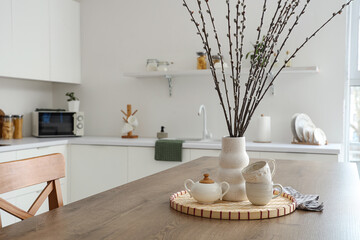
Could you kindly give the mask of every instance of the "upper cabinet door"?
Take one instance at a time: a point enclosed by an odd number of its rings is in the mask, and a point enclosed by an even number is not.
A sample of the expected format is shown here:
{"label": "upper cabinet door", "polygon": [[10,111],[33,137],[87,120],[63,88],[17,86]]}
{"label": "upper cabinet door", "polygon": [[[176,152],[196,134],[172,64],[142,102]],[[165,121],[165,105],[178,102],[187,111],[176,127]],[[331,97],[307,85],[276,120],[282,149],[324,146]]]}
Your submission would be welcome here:
{"label": "upper cabinet door", "polygon": [[12,74],[12,28],[11,7],[12,3],[11,5],[12,0],[0,0],[0,31],[1,35],[0,40],[0,76],[11,76]]}
{"label": "upper cabinet door", "polygon": [[19,78],[43,80],[50,80],[50,25],[49,4],[49,0],[13,0],[12,3],[13,38],[13,60],[14,72],[13,76]]}
{"label": "upper cabinet door", "polygon": [[81,78],[80,41],[80,3],[74,0],[50,0],[50,53],[51,57],[50,64],[50,79],[54,82],[59,82],[80,83]]}

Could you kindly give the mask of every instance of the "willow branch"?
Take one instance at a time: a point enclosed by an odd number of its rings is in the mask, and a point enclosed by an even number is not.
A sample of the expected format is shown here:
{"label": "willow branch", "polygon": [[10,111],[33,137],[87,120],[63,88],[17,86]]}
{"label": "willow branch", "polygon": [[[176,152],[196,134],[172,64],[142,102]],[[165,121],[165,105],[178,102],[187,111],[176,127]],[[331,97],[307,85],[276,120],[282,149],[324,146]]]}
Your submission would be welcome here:
{"label": "willow branch", "polygon": [[254,54],[254,59],[251,60],[251,67],[250,69],[248,81],[247,80],[246,86],[245,95],[243,99],[243,102],[240,114],[241,123],[240,126],[240,136],[243,136],[244,132],[241,131],[243,124],[244,124],[243,119],[243,115],[251,101],[251,97],[249,100],[248,96],[249,90],[252,85],[254,81],[253,75],[252,70],[253,72],[253,67],[258,60],[256,56],[257,51],[258,53],[259,47],[259,41],[261,34],[262,26],[263,26],[266,9],[267,4],[267,0],[264,0],[263,7],[262,16],[261,14],[260,24],[258,28],[257,27],[258,34],[255,47]]}
{"label": "willow branch", "polygon": [[[220,41],[218,37],[217,30],[216,32],[215,20],[211,12],[211,10],[207,0],[205,0],[206,5],[207,7],[207,11],[206,11],[209,15],[212,25],[214,33],[214,34],[218,48],[218,54],[220,58],[221,65],[222,79],[224,85],[226,100],[228,107],[228,112],[230,124],[230,126],[234,125],[232,123],[232,115],[231,111],[232,111],[231,105],[229,99],[229,95],[228,90],[225,73],[224,70],[224,62],[222,54]],[[233,136],[232,127],[231,126],[230,128],[230,136]]]}
{"label": "willow branch", "polygon": [[[268,32],[264,42],[264,50],[258,58],[262,60],[261,65],[256,67],[260,69],[254,73],[256,81],[252,89],[250,96],[252,96],[251,103],[246,110],[245,115],[243,120],[244,126],[243,124],[244,133],[251,119],[254,107],[259,103],[259,97],[258,95],[261,91],[266,82],[266,78],[264,81],[264,74],[271,57],[273,50],[277,43],[279,37],[281,36],[282,32],[290,19],[293,14],[294,16],[296,7],[298,6],[299,0],[294,0],[288,5],[284,5],[273,28]],[[277,62],[275,59],[273,63]]]}
{"label": "willow branch", "polygon": [[[227,8],[227,14],[226,16],[228,29],[227,38],[228,36],[229,52],[230,59],[231,71],[231,77],[233,81],[233,86],[234,84],[235,79],[234,66],[233,52],[232,48],[233,46],[231,34],[231,24],[230,19],[231,17],[230,4],[229,0],[226,0]],[[236,89],[234,87],[233,91],[235,95],[235,93]],[[237,24],[236,27],[237,29]],[[235,121],[236,123],[236,118]]]}
{"label": "willow branch", "polygon": [[242,6],[241,17],[242,15],[241,26],[241,31],[240,33],[241,37],[240,44],[240,48],[238,49],[240,52],[240,57],[237,67],[238,65],[238,70],[239,74],[237,78],[237,86],[236,84],[237,90],[237,105],[235,114],[236,114],[237,121],[235,124],[236,132],[236,136],[239,136],[240,134],[239,127],[241,122],[241,118],[239,118],[239,105],[241,94],[241,88],[240,81],[242,69],[242,63],[244,55],[243,54],[244,37],[244,33],[246,26],[245,27],[246,18],[245,11],[246,7],[245,0],[242,0],[241,4]]}
{"label": "willow branch", "polygon": [[215,85],[215,89],[218,94],[219,100],[223,110],[226,122],[229,131],[231,128],[231,126],[227,116],[227,114],[223,100],[221,92],[217,78],[215,68],[213,63],[211,59],[211,49],[208,40],[208,35],[206,31],[204,18],[202,14],[201,8],[201,4],[198,0],[199,12],[199,13],[201,17],[203,25],[202,34],[200,28],[200,24],[196,21],[193,15],[194,15],[194,11],[191,10],[185,0],[183,0],[183,5],[187,10],[191,17],[191,21],[194,23],[197,30],[197,33],[200,37],[204,46],[204,49],[207,53],[207,55],[211,71]]}
{"label": "willow branch", "polygon": [[[331,17],[326,21],[316,30],[308,37],[304,40],[304,41],[294,52],[285,62],[275,75],[259,99],[259,103],[262,100],[269,89],[270,88],[277,77],[286,66],[287,63],[296,56],[297,53],[314,37],[315,37],[318,32],[322,29],[334,18],[338,15],[340,15],[344,9],[346,7],[352,2],[355,0],[349,0],[347,3],[343,4],[339,10],[333,13]],[[258,105],[258,103],[253,110],[252,113],[253,114],[256,109]],[[311,0],[307,0],[307,5],[310,1]]]}
{"label": "willow branch", "polygon": [[[232,72],[233,88],[234,100],[235,104],[234,121],[234,131],[235,137],[237,134],[237,127],[236,127],[238,120],[237,114],[239,102],[238,99],[238,95],[237,93],[239,81],[239,67],[238,69],[239,61],[239,20],[240,10],[239,12],[240,6],[240,0],[238,0],[236,6],[236,16],[234,20],[235,24],[235,31],[234,35],[236,44],[235,46],[236,60],[236,76],[235,78],[233,62],[232,63]],[[232,58],[232,42],[231,40],[232,36],[230,26],[230,7],[229,0],[227,0],[228,12],[227,18],[228,22],[228,32],[227,36],[229,40],[230,52],[231,60]]]}

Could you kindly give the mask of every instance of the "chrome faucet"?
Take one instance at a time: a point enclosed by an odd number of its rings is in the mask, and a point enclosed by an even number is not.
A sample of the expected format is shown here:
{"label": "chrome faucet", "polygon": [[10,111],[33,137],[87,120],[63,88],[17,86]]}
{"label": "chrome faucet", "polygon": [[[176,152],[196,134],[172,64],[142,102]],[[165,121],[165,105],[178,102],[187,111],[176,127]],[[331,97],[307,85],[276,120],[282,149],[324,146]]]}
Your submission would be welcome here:
{"label": "chrome faucet", "polygon": [[208,132],[207,127],[207,120],[206,109],[204,105],[201,105],[199,109],[198,115],[201,116],[202,112],[203,114],[203,133],[202,140],[207,140],[211,139],[212,135],[212,134]]}

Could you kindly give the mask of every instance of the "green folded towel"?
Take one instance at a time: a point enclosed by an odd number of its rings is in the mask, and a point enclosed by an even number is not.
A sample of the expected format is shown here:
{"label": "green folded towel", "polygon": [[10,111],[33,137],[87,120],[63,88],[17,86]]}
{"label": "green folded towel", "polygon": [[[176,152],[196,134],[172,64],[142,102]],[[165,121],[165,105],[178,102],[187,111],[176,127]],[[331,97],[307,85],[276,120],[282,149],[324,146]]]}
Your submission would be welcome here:
{"label": "green folded towel", "polygon": [[182,145],[184,141],[182,140],[170,140],[165,139],[161,140],[157,140],[155,144],[155,160],[162,161],[177,161],[181,162],[182,160]]}

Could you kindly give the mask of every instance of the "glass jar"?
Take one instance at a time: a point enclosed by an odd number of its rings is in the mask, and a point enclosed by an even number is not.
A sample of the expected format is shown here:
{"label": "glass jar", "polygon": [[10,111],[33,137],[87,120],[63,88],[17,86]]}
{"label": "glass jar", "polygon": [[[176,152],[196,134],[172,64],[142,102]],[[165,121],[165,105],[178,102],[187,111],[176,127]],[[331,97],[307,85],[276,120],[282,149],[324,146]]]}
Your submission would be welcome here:
{"label": "glass jar", "polygon": [[170,63],[166,61],[162,61],[158,63],[158,65],[157,70],[160,71],[168,71],[168,67],[170,64]]}
{"label": "glass jar", "polygon": [[2,128],[2,139],[12,139],[13,137],[14,128],[13,123],[13,119],[12,115],[5,115],[1,118],[3,119]]}
{"label": "glass jar", "polygon": [[147,59],[147,63],[146,68],[147,71],[157,71],[158,69],[158,60],[156,59]]}
{"label": "glass jar", "polygon": [[212,58],[211,56],[213,64],[215,65],[216,63],[220,63],[221,57],[218,55],[212,55]]}
{"label": "glass jar", "polygon": [[198,57],[197,60],[197,69],[201,70],[206,69],[207,69],[206,56],[207,55],[203,52],[197,52]]}
{"label": "glass jar", "polygon": [[14,132],[13,137],[15,139],[21,139],[23,138],[22,134],[23,124],[23,115],[13,115]]}

